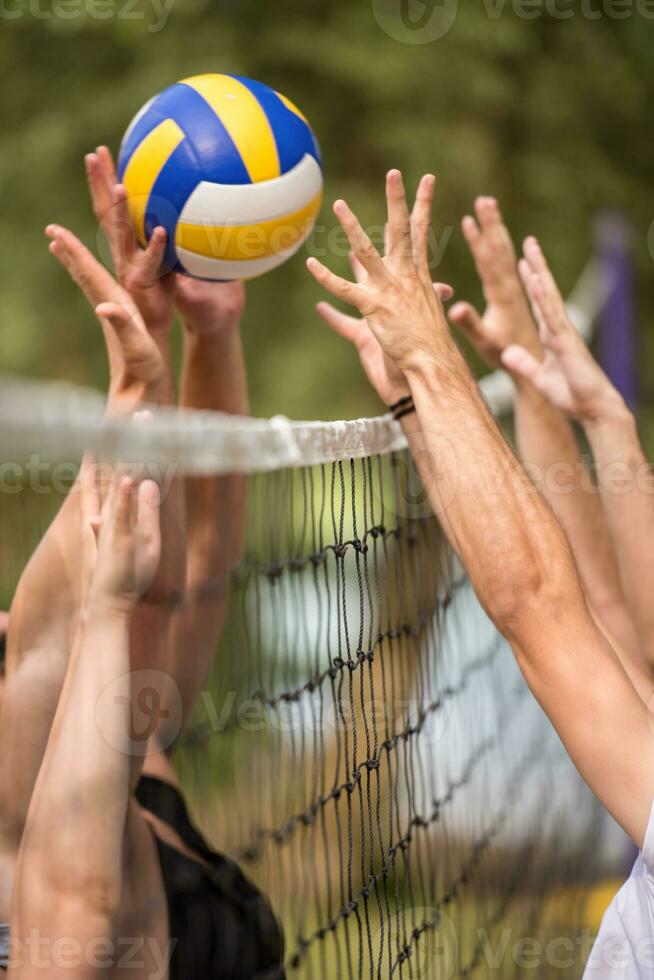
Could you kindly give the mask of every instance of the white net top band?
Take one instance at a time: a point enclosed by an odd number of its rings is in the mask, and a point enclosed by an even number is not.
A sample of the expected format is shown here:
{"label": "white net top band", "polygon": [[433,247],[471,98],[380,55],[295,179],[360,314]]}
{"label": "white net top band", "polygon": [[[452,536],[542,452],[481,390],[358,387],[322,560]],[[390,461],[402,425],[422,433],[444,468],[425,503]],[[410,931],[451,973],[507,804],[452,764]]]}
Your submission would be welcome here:
{"label": "white net top band", "polygon": [[[270,419],[253,419],[211,412],[161,408],[152,409],[152,418],[145,426],[126,419],[112,419],[105,417],[105,398],[99,392],[60,384],[0,376],[0,428],[4,460],[19,463],[35,455],[50,462],[73,462],[89,450],[100,457],[129,463],[144,462],[157,466],[174,465],[179,474],[253,473],[308,466],[393,452],[407,445],[400,425],[389,416],[349,421],[291,421],[281,416]],[[569,302],[569,313],[583,336],[589,337],[595,321],[607,298],[607,285],[600,281],[600,269],[594,260],[587,266]],[[511,411],[514,391],[510,377],[500,370],[483,378],[479,387],[497,418]]]}

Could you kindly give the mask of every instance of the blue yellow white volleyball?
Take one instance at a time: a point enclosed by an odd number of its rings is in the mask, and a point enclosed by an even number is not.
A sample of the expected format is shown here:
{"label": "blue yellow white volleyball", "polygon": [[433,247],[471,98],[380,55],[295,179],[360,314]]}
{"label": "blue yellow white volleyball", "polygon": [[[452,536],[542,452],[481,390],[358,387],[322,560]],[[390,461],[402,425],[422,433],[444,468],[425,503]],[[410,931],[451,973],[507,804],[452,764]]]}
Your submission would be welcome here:
{"label": "blue yellow white volleyball", "polygon": [[319,145],[306,118],[290,100],[262,83],[247,78],[223,74],[206,74],[184,79],[151,99],[135,117],[124,136],[118,162],[119,179],[126,187],[131,218],[140,241],[144,246],[157,225],[166,228],[168,239],[165,266],[204,280],[251,279],[273,270],[299,250],[313,228],[322,202],[323,176]]}

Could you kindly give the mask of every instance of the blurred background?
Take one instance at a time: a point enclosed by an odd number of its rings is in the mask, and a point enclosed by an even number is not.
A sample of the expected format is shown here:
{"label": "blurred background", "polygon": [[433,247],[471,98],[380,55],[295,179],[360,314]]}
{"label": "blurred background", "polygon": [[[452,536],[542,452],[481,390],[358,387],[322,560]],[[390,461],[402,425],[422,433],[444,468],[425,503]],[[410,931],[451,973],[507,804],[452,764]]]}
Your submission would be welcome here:
{"label": "blurred background", "polygon": [[[632,224],[638,298],[637,356],[646,439],[654,444],[652,360],[654,341],[647,327],[654,313],[653,219],[654,129],[654,9],[646,0],[527,0],[439,0],[364,0],[303,0],[302,4],[261,0],[5,0],[0,11],[0,54],[6,78],[0,93],[5,136],[0,147],[4,256],[0,271],[0,370],[103,386],[107,376],[99,328],[74,286],[48,253],[42,229],[51,220],[71,227],[97,252],[100,242],[86,191],[83,156],[103,142],[116,151],[132,115],[155,93],[184,76],[204,72],[238,73],[254,77],[289,95],[309,117],[322,145],[328,188],[319,231],[307,248],[323,257],[335,221],[329,207],[335,196],[346,196],[367,224],[383,222],[383,175],[390,166],[401,167],[412,185],[426,169],[438,172],[440,191],[436,217],[434,276],[454,284],[458,297],[481,303],[480,290],[458,225],[478,193],[497,195],[517,241],[528,232],[540,234],[564,290],[573,286],[594,247],[593,222],[600,211],[617,210]],[[381,408],[348,344],[330,333],[313,311],[321,291],[304,270],[305,249],[284,268],[249,285],[244,331],[255,414],[330,419],[376,414]],[[347,269],[342,246],[339,255],[326,254],[333,268]]]}

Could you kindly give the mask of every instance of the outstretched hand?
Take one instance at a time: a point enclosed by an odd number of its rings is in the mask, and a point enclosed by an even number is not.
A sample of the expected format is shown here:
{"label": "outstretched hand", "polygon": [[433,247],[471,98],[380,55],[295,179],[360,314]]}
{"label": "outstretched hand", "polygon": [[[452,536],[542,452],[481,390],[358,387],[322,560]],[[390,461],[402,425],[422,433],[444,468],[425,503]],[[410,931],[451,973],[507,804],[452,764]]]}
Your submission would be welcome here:
{"label": "outstretched hand", "polygon": [[116,282],[111,275],[72,232],[60,226],[50,224],[45,231],[51,241],[50,250],[85,295],[101,322],[107,343],[110,365],[110,403],[112,411],[122,414],[131,413],[143,402],[156,402],[165,377],[165,365],[158,347],[149,333],[140,311],[128,292]]}
{"label": "outstretched hand", "polygon": [[517,257],[510,234],[505,224],[497,202],[493,197],[479,197],[475,203],[476,218],[469,215],[462,220],[462,230],[473,257],[482,285],[487,306],[483,317],[467,302],[456,303],[449,311],[449,320],[464,332],[480,356],[488,366],[495,368],[502,367],[502,354],[505,348],[513,344],[520,344],[537,357],[543,356],[528,302],[520,281]]}
{"label": "outstretched hand", "polygon": [[623,406],[622,399],[594,358],[569,319],[564,301],[540,246],[534,237],[525,241],[524,256],[520,263],[520,273],[538,325],[540,340],[545,352],[544,360],[540,361],[522,345],[511,345],[503,353],[502,362],[509,371],[531,382],[537,390],[555,406],[578,421],[592,421],[602,415],[613,406]]}
{"label": "outstretched hand", "polygon": [[118,183],[112,155],[107,147],[99,147],[95,153],[89,154],[85,158],[87,177],[95,215],[106,236],[118,281],[133,298],[150,330],[166,335],[172,326],[175,279],[169,274],[161,274],[167,239],[165,228],[155,228],[146,249],[141,248],[131,221],[126,189]]}
{"label": "outstretched hand", "polygon": [[[102,507],[100,489],[91,478],[82,482],[82,515],[86,527],[92,530],[97,541],[97,548],[89,598],[91,604],[116,611],[130,613],[140,598],[150,587],[158,566],[161,548],[160,519],[160,494],[158,485],[152,480],[139,482],[119,470],[115,474],[107,497]],[[93,550],[93,544],[87,543],[88,551]]]}
{"label": "outstretched hand", "polygon": [[130,217],[125,187],[117,182],[116,170],[110,150],[104,145],[86,157],[87,176],[95,215],[107,238],[118,280],[135,301],[150,331],[155,335],[167,336],[173,321],[174,308],[178,309],[189,329],[197,333],[234,328],[238,328],[244,311],[245,292],[243,282],[209,282],[196,280],[175,272],[167,272],[162,268],[167,240],[166,230],[161,227],[155,228],[147,246],[144,250],[137,240]]}
{"label": "outstretched hand", "polygon": [[[351,282],[334,274],[314,257],[307,261],[308,270],[333,296],[358,308],[381,349],[382,359],[355,322],[339,320],[341,331],[356,343],[360,352],[364,347],[365,365],[376,387],[381,382],[385,397],[396,391],[399,377],[434,354],[439,342],[449,335],[440,299],[432,284],[429,266],[428,249],[436,177],[427,174],[420,183],[413,212],[409,212],[402,175],[396,170],[388,173],[386,187],[388,211],[387,247],[385,257],[381,257],[356,217],[344,201],[337,201],[333,209],[348,237],[356,265],[356,282]],[[337,328],[332,315],[331,325]],[[391,389],[385,387],[390,379]]]}
{"label": "outstretched hand", "polygon": [[[351,342],[356,348],[364,371],[370,383],[384,404],[390,406],[409,394],[409,386],[402,372],[386,355],[366,319],[356,317],[343,313],[328,302],[323,301],[316,305],[317,312],[333,331]],[[356,282],[364,282],[366,278],[365,269],[351,252],[350,261]],[[433,287],[442,302],[451,299],[453,292],[450,286],[436,282]]]}

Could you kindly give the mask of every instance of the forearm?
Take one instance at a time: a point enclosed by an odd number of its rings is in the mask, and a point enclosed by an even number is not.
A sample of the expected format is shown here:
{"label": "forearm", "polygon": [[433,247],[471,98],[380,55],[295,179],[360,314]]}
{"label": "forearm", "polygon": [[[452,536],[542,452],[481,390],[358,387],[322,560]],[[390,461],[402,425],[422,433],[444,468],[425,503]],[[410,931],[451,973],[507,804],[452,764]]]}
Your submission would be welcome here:
{"label": "forearm", "polygon": [[[129,616],[99,608],[85,614],[68,672],[30,807],[21,852],[21,861],[43,865],[62,893],[94,882],[115,899],[119,892],[124,826],[130,794],[132,768],[141,762],[133,756],[129,738],[131,702],[138,692],[132,691],[129,650]],[[49,856],[42,855],[47,842]]]}
{"label": "forearm", "polygon": [[[239,557],[242,544],[245,503],[246,479],[240,475],[187,479],[187,516],[189,531],[188,590],[201,589],[205,583],[220,583]],[[196,333],[191,330],[186,331],[181,402],[183,407],[242,415],[249,414],[247,378],[240,334],[237,327],[214,332]]]}
{"label": "forearm", "polygon": [[640,443],[635,419],[621,400],[607,405],[605,414],[583,424],[595,458],[603,508],[616,553],[626,601],[632,616],[643,652],[650,664],[654,664],[654,607],[651,600],[651,582],[654,575],[654,475]]}
{"label": "forearm", "polygon": [[510,633],[521,619],[521,608],[534,605],[544,589],[555,589],[557,581],[576,580],[566,539],[551,512],[507,444],[452,340],[442,339],[438,357],[421,369],[407,373],[417,410],[423,449],[416,458],[434,509],[449,540],[468,571],[482,603],[502,631]]}
{"label": "forearm", "polygon": [[224,412],[237,415],[249,415],[249,401],[246,369],[240,333],[237,323],[223,329],[197,331],[191,324],[186,324],[180,404],[184,407]]}
{"label": "forearm", "polygon": [[[171,470],[154,474],[161,486],[161,555],[158,568],[151,586],[134,611],[131,626],[131,661],[134,670],[165,671],[169,664],[172,621],[177,610],[184,601],[186,573],[186,537],[185,482]],[[149,325],[150,333],[158,348],[165,366],[164,376],[156,403],[166,407],[176,406],[176,391],[169,340],[170,322]]]}
{"label": "forearm", "polygon": [[597,487],[584,460],[572,426],[566,417],[540,394],[530,383],[518,381],[516,385],[515,422],[518,447],[522,461],[567,534],[588,599],[608,631],[635,661],[640,657],[638,640],[626,607],[616,555]]}
{"label": "forearm", "polygon": [[[173,626],[173,672],[181,693],[185,718],[189,716],[209,671],[227,611],[229,573],[240,557],[243,539],[246,501],[246,477],[232,474],[227,476],[186,479],[188,539],[187,589],[184,607],[177,613]],[[249,412],[246,370],[238,327],[214,332],[186,330],[181,395],[183,407],[245,415]]]}

